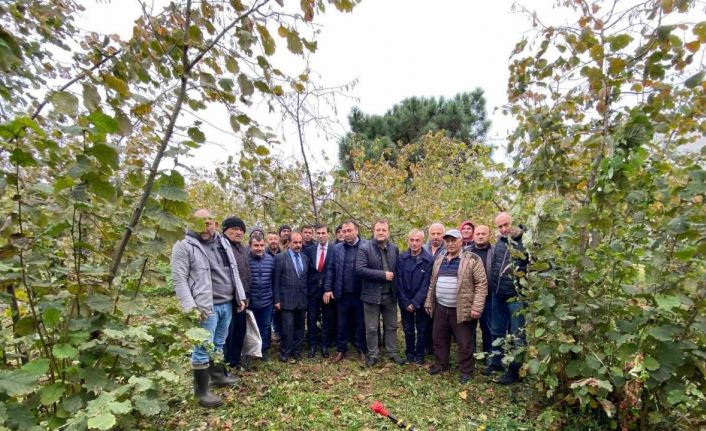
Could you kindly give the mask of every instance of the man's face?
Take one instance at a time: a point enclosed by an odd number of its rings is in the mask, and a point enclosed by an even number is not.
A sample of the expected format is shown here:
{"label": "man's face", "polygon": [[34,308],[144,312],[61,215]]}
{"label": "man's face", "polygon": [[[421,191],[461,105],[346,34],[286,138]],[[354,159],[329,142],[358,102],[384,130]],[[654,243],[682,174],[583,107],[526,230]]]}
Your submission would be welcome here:
{"label": "man's face", "polygon": [[499,233],[503,236],[508,236],[512,228],[512,218],[508,214],[502,213],[496,217],[495,222]]}
{"label": "man's face", "polygon": [[356,240],[358,236],[358,228],[351,223],[343,224],[341,231],[344,241],[349,244],[353,244]]}
{"label": "man's face", "polygon": [[294,252],[299,252],[302,250],[303,242],[302,235],[297,233],[296,233],[292,235],[291,234],[289,246],[290,244],[290,249]]}
{"label": "man's face", "polygon": [[327,228],[320,228],[316,230],[316,234],[318,239],[319,244],[323,244],[322,245],[327,243],[329,239],[329,235],[328,230]]}
{"label": "man's face", "polygon": [[278,249],[279,245],[279,236],[276,234],[268,234],[267,237],[267,241],[268,247],[269,249],[274,251]]}
{"label": "man's face", "polygon": [[419,234],[413,234],[408,237],[408,245],[410,249],[410,250],[413,254],[417,254],[421,249],[423,245],[424,241],[423,237]]}
{"label": "man's face", "polygon": [[449,254],[455,254],[459,252],[462,244],[463,239],[461,238],[455,238],[450,236],[445,238],[446,247]]}
{"label": "man's face", "polygon": [[282,230],[281,230],[279,235],[282,241],[283,240],[288,240],[290,239],[291,231],[290,229],[284,229]]}
{"label": "man's face", "polygon": [[387,224],[383,223],[377,223],[374,227],[374,236],[376,241],[381,242],[386,242],[389,237],[389,227]]}
{"label": "man's face", "polygon": [[250,245],[250,249],[253,254],[254,255],[259,256],[263,256],[265,252],[265,241],[263,240],[252,240]]}
{"label": "man's face", "polygon": [[340,229],[336,231],[336,239],[339,241],[344,241],[344,236],[342,232],[342,229]]}
{"label": "man's face", "polygon": [[192,216],[190,223],[190,229],[199,234],[200,238],[205,241],[209,241],[214,235],[218,226],[218,222],[214,220],[212,216],[208,210],[202,210],[197,210]]}
{"label": "man's face", "polygon": [[434,225],[429,228],[429,235],[431,243],[434,247],[440,247],[444,241],[443,238],[444,232],[445,234],[444,228],[438,225]]}
{"label": "man's face", "polygon": [[312,240],[313,236],[313,229],[309,228],[303,228],[301,233],[302,235],[303,241],[308,243],[309,242]]}
{"label": "man's face", "polygon": [[484,246],[488,244],[489,240],[489,233],[490,235],[489,229],[485,226],[479,226],[474,232],[474,241],[476,245],[480,246]]}
{"label": "man's face", "polygon": [[466,224],[462,227],[461,232],[462,238],[463,240],[468,241],[472,239],[474,233],[474,229],[470,224]]}
{"label": "man's face", "polygon": [[233,228],[228,228],[224,233],[224,234],[231,242],[236,243],[240,243],[242,240],[244,236],[244,230],[239,227],[231,227]]}

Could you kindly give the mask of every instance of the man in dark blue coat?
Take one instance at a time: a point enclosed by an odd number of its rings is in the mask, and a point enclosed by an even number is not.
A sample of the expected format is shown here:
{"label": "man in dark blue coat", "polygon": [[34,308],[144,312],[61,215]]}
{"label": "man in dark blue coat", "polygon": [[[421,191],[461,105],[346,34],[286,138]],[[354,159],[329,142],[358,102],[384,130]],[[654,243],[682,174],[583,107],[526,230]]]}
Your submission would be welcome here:
{"label": "man in dark blue coat", "polygon": [[[317,244],[305,248],[304,252],[309,258],[310,264],[308,282],[307,328],[309,347],[308,358],[315,358],[317,347],[321,348],[323,358],[329,357],[329,335],[331,331],[333,302],[324,305],[323,300],[325,277],[326,271],[331,262],[333,245],[329,243],[328,225],[316,225]],[[320,335],[317,330],[317,322],[320,315],[322,319]]]}
{"label": "man in dark blue coat", "polygon": [[301,347],[303,343],[305,330],[305,318],[307,303],[307,279],[309,268],[309,258],[302,253],[303,240],[300,233],[294,231],[289,238],[289,250],[276,256],[274,270],[273,281],[275,309],[281,311],[282,320],[281,349],[280,360],[284,362],[301,360]]}
{"label": "man in dark blue coat", "polygon": [[428,291],[434,262],[434,258],[430,253],[423,249],[424,239],[424,232],[414,228],[409,234],[408,239],[409,249],[398,258],[395,269],[395,276],[398,302],[401,312],[402,323],[405,336],[406,352],[406,362],[410,363],[414,361],[420,365],[424,363],[426,329],[430,319],[424,308],[424,304]]}
{"label": "man in dark blue coat", "polygon": [[[508,333],[512,335],[513,350],[525,345],[525,336],[524,332],[525,320],[522,310],[527,307],[527,303],[518,298],[518,292],[515,286],[516,278],[516,272],[526,272],[527,260],[522,241],[522,230],[512,227],[512,218],[507,212],[500,212],[495,220],[499,236],[494,251],[489,287],[491,306],[491,318],[490,327],[493,341],[504,338]],[[500,384],[508,385],[518,381],[521,361],[516,358],[508,367],[504,375],[496,380]],[[494,350],[490,366],[486,373],[503,370],[502,365],[503,352],[499,350]]]}
{"label": "man in dark blue coat", "polygon": [[336,299],[337,327],[337,354],[332,360],[333,364],[339,362],[344,358],[348,348],[349,328],[354,328],[355,336],[355,343],[361,361],[365,361],[366,346],[363,307],[360,299],[361,285],[355,270],[358,250],[360,246],[364,245],[367,241],[359,237],[359,231],[358,224],[353,220],[348,220],[341,224],[344,241],[334,246],[332,260],[326,272],[323,300],[327,305],[332,299]]}
{"label": "man in dark blue coat", "polygon": [[249,258],[251,279],[250,300],[250,309],[253,313],[262,339],[262,360],[268,360],[268,352],[271,345],[271,327],[274,303],[273,282],[274,262],[274,258],[265,251],[266,247],[264,236],[262,232],[254,232],[250,235],[249,244]]}

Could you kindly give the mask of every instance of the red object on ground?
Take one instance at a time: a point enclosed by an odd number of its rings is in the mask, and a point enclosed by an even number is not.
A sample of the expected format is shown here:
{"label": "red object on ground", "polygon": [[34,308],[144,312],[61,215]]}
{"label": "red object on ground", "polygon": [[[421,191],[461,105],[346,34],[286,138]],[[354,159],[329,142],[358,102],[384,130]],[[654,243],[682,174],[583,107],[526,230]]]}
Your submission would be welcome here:
{"label": "red object on ground", "polygon": [[387,417],[389,416],[389,412],[387,411],[382,403],[378,401],[375,401],[370,407],[371,410],[375,413],[377,413],[383,416]]}

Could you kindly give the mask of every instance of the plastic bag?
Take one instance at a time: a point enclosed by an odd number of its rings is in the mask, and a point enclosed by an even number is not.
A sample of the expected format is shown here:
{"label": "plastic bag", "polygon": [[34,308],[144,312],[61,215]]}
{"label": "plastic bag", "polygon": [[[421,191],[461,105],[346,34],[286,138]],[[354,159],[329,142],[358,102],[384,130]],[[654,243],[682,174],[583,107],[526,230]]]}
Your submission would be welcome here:
{"label": "plastic bag", "polygon": [[258,358],[262,357],[262,339],[253,312],[250,310],[245,310],[246,316],[246,332],[243,344],[242,355],[258,357]]}

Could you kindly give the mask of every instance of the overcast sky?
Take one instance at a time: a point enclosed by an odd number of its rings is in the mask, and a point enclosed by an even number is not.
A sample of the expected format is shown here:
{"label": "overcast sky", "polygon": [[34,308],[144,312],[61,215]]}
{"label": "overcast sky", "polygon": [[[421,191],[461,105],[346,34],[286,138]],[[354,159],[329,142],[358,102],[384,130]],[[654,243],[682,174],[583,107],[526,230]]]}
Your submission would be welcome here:
{"label": "overcast sky", "polygon": [[[497,146],[496,159],[502,159],[504,140],[513,125],[512,120],[502,115],[496,108],[506,103],[506,87],[508,75],[508,57],[513,47],[532,26],[526,15],[511,12],[512,0],[481,1],[461,0],[365,0],[351,13],[339,13],[332,6],[324,16],[316,18],[322,27],[318,40],[318,49],[313,58],[312,67],[324,85],[338,85],[357,80],[357,84],[348,92],[353,99],[340,99],[337,106],[341,133],[348,129],[346,117],[352,107],[357,105],[366,113],[382,114],[400,100],[413,96],[450,96],[479,87],[486,92],[488,114],[492,122],[488,141]],[[114,0],[110,3],[84,0],[86,10],[79,24],[82,28],[103,33],[116,33],[127,40],[132,30],[133,22],[141,14],[138,2],[131,0]],[[239,147],[233,136],[207,128],[206,133],[210,143],[195,153],[192,165],[208,167],[225,154],[237,154]],[[316,169],[325,169],[333,166],[337,158],[337,141],[309,131],[306,141]],[[298,155],[298,141],[285,125],[283,141],[275,151],[284,156]],[[565,12],[553,9],[551,0],[532,0],[527,2],[548,20]],[[208,113],[210,121],[230,130],[225,112]],[[257,120],[275,127],[281,125],[279,116],[261,114]]]}

